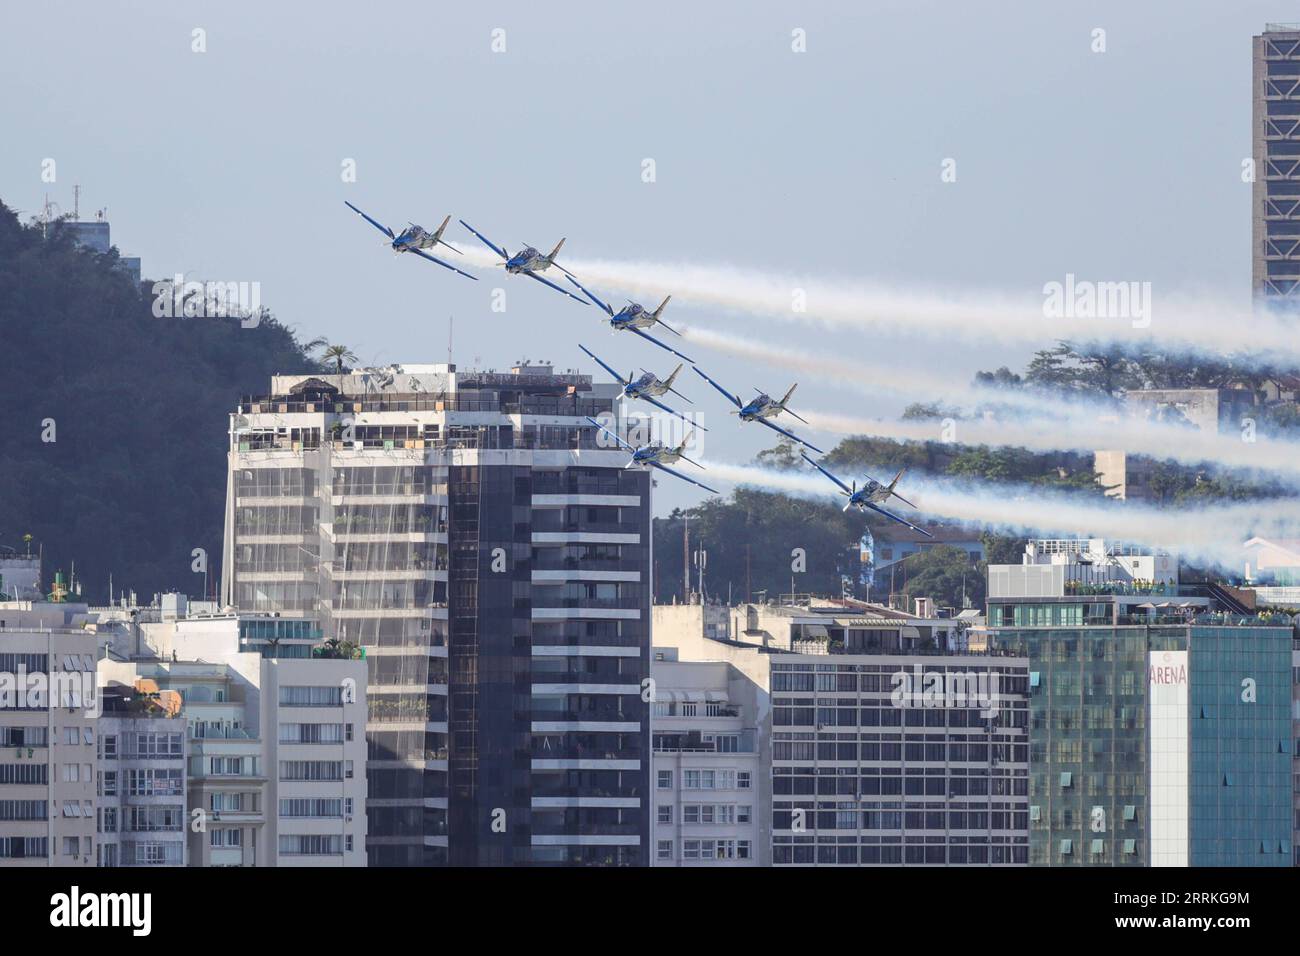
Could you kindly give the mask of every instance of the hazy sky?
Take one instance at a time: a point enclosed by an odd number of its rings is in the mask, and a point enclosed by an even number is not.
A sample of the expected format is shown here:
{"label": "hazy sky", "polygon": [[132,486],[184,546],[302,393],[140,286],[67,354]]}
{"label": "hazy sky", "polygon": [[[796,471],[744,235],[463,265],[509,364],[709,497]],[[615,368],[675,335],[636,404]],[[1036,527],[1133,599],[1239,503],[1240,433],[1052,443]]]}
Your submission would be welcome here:
{"label": "hazy sky", "polygon": [[[378,235],[342,205],[344,198],[397,227],[410,218],[430,228],[451,212],[450,237],[473,240],[454,220],[462,217],[512,251],[524,242],[547,248],[564,235],[571,255],[733,266],[885,284],[900,289],[1031,293],[1067,273],[1152,282],[1156,289],[1198,287],[1245,301],[1249,291],[1249,193],[1240,164],[1250,153],[1251,38],[1267,21],[1300,19],[1300,5],[1277,2],[1129,2],[611,3],[66,3],[25,0],[1,12],[0,199],[30,215],[49,197],[70,212],[74,182],[82,185],[82,216],[107,205],[116,246],[142,258],[145,275],[260,281],[263,302],[305,339],[320,335],[351,345],[365,363],[445,361],[448,316],[455,316],[456,362],[502,367],[523,356],[603,374],[577,349],[579,341],[620,367],[672,368],[667,353],[599,326],[597,314],[524,279],[484,275],[478,284],[387,250]],[[870,337],[670,305],[665,319],[863,359],[865,366],[936,367],[965,380],[981,367],[1022,365],[1027,355],[896,335]],[[740,429],[698,379],[687,392],[708,416],[707,457],[742,463],[771,443],[757,424]],[[695,349],[700,365],[734,387],[782,392],[794,376]],[[899,406],[803,378],[795,406],[880,415]],[[661,481],[656,510],[697,500],[694,488]],[[508,311],[491,312],[489,294],[505,287]],[[57,183],[40,181],[45,158],[57,161]],[[957,182],[940,182],[944,159],[956,160]],[[806,30],[806,53],[791,51],[793,29]],[[191,52],[195,27],[206,31],[206,53]],[[344,160],[356,160],[357,182],[341,181]],[[1105,29],[1106,52],[1093,53],[1093,29]],[[505,30],[505,53],[491,52],[495,28]],[[644,159],[655,160],[656,182],[642,182]]]}

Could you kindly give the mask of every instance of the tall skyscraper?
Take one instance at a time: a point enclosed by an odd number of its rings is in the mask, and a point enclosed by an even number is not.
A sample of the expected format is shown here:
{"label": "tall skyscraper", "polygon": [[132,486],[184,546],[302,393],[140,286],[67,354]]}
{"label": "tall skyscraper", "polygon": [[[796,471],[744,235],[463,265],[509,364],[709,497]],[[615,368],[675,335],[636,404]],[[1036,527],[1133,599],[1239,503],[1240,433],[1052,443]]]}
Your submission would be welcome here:
{"label": "tall skyscraper", "polygon": [[1252,141],[1255,170],[1252,200],[1252,289],[1257,301],[1283,307],[1300,306],[1300,24],[1268,24],[1262,34],[1253,37]]}
{"label": "tall skyscraper", "polygon": [[268,396],[244,400],[232,419],[222,594],[234,606],[318,621],[326,636],[364,646],[369,665],[368,779],[370,865],[646,864],[648,859],[649,716],[641,685],[649,673],[650,480],[619,451],[598,447],[586,417],[616,411],[617,386],[592,385],[590,377],[523,363],[507,372],[459,372],[451,365],[398,367],[322,376],[276,376]]}

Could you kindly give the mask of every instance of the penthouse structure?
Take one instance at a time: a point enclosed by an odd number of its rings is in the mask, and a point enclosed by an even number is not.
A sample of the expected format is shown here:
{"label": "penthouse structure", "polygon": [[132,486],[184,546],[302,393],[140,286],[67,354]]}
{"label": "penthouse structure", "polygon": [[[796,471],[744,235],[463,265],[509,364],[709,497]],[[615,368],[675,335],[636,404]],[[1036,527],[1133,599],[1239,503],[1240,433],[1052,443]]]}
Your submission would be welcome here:
{"label": "penthouse structure", "polygon": [[371,865],[646,864],[648,859],[649,714],[641,695],[649,670],[650,479],[640,470],[625,470],[627,454],[598,447],[586,416],[616,415],[617,386],[592,385],[590,377],[522,363],[503,373],[458,370],[452,365],[408,366],[335,375],[275,376],[268,395],[244,399],[232,417],[222,594],[233,606],[316,623],[327,638],[364,646],[369,669],[369,857]]}

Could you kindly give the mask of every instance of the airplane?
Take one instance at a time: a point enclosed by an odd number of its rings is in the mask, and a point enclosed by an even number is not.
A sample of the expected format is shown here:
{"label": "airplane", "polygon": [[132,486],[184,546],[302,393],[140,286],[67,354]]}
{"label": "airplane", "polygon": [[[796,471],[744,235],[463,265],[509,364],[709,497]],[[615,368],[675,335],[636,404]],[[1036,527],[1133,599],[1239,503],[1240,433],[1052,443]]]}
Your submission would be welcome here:
{"label": "airplane", "polygon": [[510,274],[523,275],[536,280],[585,305],[587,304],[584,300],[538,274],[553,265],[567,275],[572,275],[563,267],[554,261],[565,241],[563,237],[551,252],[545,256],[532,246],[527,246],[512,256],[502,247],[496,245],[462,219],[458,221],[469,230],[493,251],[502,258],[505,270]]}
{"label": "airplane", "polygon": [[[580,349],[604,368],[623,386],[622,394],[629,399],[641,399],[675,416],[689,424],[693,424],[689,419],[657,400],[657,397],[670,391],[687,401],[691,401],[683,396],[672,387],[673,383],[683,366],[679,364],[667,380],[660,380],[652,373],[643,369],[643,374],[634,380],[630,374],[626,379],[592,352],[580,344]],[[708,430],[701,425],[701,430]]]}
{"label": "airplane", "polygon": [[623,330],[635,333],[688,362],[695,361],[642,330],[658,324],[674,334],[680,336],[679,332],[669,326],[660,319],[661,313],[672,297],[667,295],[662,303],[653,311],[646,309],[638,303],[631,302],[616,313],[610,306],[598,298],[578,282],[575,277],[569,275],[569,281],[583,292],[588,298],[609,315],[609,325],[616,331]]}
{"label": "airplane", "polygon": [[703,466],[687,457],[683,452],[694,433],[688,434],[681,444],[675,447],[666,446],[656,442],[638,448],[633,446],[592,418],[586,417],[588,422],[614,439],[618,444],[632,453],[632,458],[625,468],[640,467],[654,467],[697,486],[713,494],[721,494],[714,489],[666,466],[684,460],[703,469]]}
{"label": "airplane", "polygon": [[410,252],[477,282],[477,277],[463,271],[446,262],[423,251],[441,244],[460,254],[460,252],[441,238],[450,218],[449,214],[435,232],[430,233],[414,223],[408,223],[408,227],[399,234],[395,234],[391,228],[380,223],[349,202],[345,201],[347,206],[388,237],[391,247],[395,253]]}
{"label": "airplane", "polygon": [[823,451],[790,432],[781,428],[768,420],[784,411],[806,424],[806,420],[787,408],[786,404],[792,395],[797,385],[792,386],[780,401],[776,401],[760,391],[757,397],[744,404],[737,396],[729,392],[696,366],[694,370],[737,407],[732,413],[740,416],[741,422],[756,421],[799,443],[819,453]]}
{"label": "airplane", "polygon": [[860,510],[872,510],[929,537],[934,537],[930,532],[913,524],[880,506],[879,502],[885,501],[892,495],[908,502],[892,490],[902,474],[902,470],[890,485],[886,486],[868,477],[863,487],[858,489],[855,480],[850,488],[806,454],[801,452],[802,457],[831,480],[841,489],[840,493],[848,498],[843,510],[847,511],[851,507],[856,507]]}

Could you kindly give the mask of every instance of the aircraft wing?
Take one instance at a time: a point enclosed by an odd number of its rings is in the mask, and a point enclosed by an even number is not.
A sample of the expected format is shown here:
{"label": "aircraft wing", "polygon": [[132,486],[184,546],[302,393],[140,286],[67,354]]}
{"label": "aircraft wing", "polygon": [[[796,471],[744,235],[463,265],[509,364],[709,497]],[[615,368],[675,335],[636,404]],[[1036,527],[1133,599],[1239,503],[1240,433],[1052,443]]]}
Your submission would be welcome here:
{"label": "aircraft wing", "polygon": [[581,298],[576,296],[547,279],[531,271],[526,271],[519,273],[548,286],[574,300],[584,305],[589,304]]}
{"label": "aircraft wing", "polygon": [[608,372],[618,381],[625,386],[628,382],[616,371],[584,346],[579,344],[580,349],[599,364],[603,368]]}
{"label": "aircraft wing", "polygon": [[455,267],[450,264],[427,253],[419,249],[411,248],[407,250],[423,258],[446,268],[470,279],[477,281],[477,277],[469,274]]}
{"label": "aircraft wing", "polygon": [[655,462],[649,462],[652,466],[660,470],[668,473],[680,479],[688,482],[714,494],[720,494],[720,492],[669,467]]}
{"label": "aircraft wing", "polygon": [[802,439],[796,435],[776,425],[766,418],[754,418],[754,420],[803,445],[819,453],[824,453],[822,450]]}
{"label": "aircraft wing", "polygon": [[911,507],[915,508],[917,506],[896,492],[891,492],[891,496],[898,498],[898,499]]}
{"label": "aircraft wing", "polygon": [[718,383],[697,367],[694,367],[694,371],[701,375],[704,379],[723,395],[738,408],[743,408],[743,404],[738,397],[729,392]]}
{"label": "aircraft wing", "polygon": [[462,219],[458,221],[469,230],[485,244],[505,260],[509,260],[509,256],[503,248],[497,246]]}
{"label": "aircraft wing", "polygon": [[593,418],[588,417],[585,419],[599,430],[604,432],[615,440],[622,447],[635,453],[636,449],[615,433],[606,428]]}
{"label": "aircraft wing", "polygon": [[873,503],[867,502],[866,506],[892,520],[910,528],[929,537],[934,537],[931,533],[907,521],[901,517]]}
{"label": "aircraft wing", "polygon": [[689,419],[649,395],[641,394],[638,397],[662,410],[671,414],[685,422],[706,431],[709,429],[701,425],[697,425]]}
{"label": "aircraft wing", "polygon": [[346,200],[345,204],[364,219],[389,237],[390,241],[396,238],[393,232],[389,227],[385,226],[374,219]]}
{"label": "aircraft wing", "polygon": [[801,452],[803,459],[815,467],[847,494],[852,494],[852,490],[837,477],[828,471],[817,462],[805,454]]}
{"label": "aircraft wing", "polygon": [[687,361],[693,363],[694,360],[672,348],[666,344],[641,330],[631,326],[625,326],[626,331],[631,332],[649,341]]}
{"label": "aircraft wing", "polygon": [[612,317],[614,313],[611,307],[597,297],[583,286],[570,274],[565,270],[570,282],[576,286],[590,299],[609,315]]}

